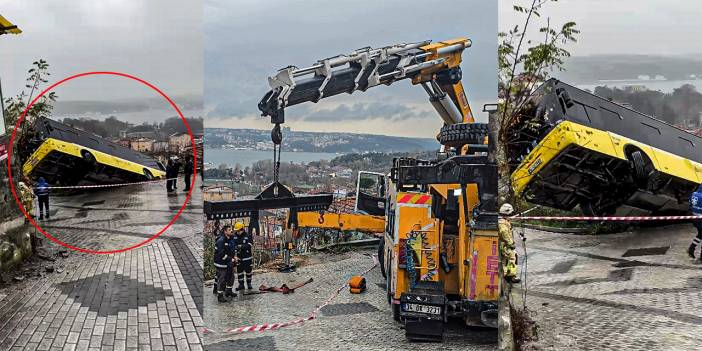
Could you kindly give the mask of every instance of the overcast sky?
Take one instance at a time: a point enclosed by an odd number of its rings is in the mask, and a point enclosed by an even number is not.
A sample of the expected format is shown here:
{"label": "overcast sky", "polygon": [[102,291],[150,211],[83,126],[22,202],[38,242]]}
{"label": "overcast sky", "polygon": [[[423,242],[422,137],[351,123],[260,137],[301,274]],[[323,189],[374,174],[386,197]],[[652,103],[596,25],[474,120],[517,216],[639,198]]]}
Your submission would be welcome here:
{"label": "overcast sky", "polygon": [[[606,54],[688,55],[701,52],[698,42],[702,34],[702,8],[699,1],[685,0],[560,0],[545,5],[541,12],[543,24],[546,17],[550,17],[553,24],[560,26],[566,21],[575,21],[582,32],[578,37],[578,42],[569,49],[574,56]],[[528,0],[510,1],[501,0],[500,5],[500,30],[505,31],[517,24],[523,24],[523,15],[517,13],[511,8],[515,2],[525,6],[532,2]]]}
{"label": "overcast sky", "polygon": [[[473,47],[465,50],[463,66],[464,84],[470,101],[479,118],[486,120],[481,105],[496,101],[497,6],[495,1],[471,0],[376,1],[372,0],[339,1],[311,0],[300,1],[280,0],[262,1],[252,0],[205,0],[205,105],[207,127],[255,128],[269,129],[271,123],[260,115],[256,105],[268,89],[267,77],[287,65],[308,66],[318,60],[340,54],[347,54],[356,49],[367,46],[378,47],[399,43],[426,40],[443,40],[466,36],[472,39]],[[295,130],[352,132],[409,136],[434,137],[441,125],[441,120],[431,106],[423,89],[404,80],[389,87],[377,87],[350,95],[336,96],[319,102],[297,105],[286,110],[286,124]]]}
{"label": "overcast sky", "polygon": [[[6,97],[18,94],[24,86],[27,72],[33,61],[43,57],[51,66],[51,82],[80,72],[108,70],[132,74],[152,83],[177,101],[178,96],[201,96],[203,76],[202,2],[197,0],[74,0],[69,2],[56,0],[24,0],[20,1],[0,0],[0,13],[23,30],[21,35],[3,35],[0,39],[0,76],[3,86],[3,93]],[[118,77],[94,76],[72,81],[55,89],[61,101],[74,100],[91,100],[112,102],[123,99],[142,98],[153,98],[158,96],[155,92],[133,81]]]}

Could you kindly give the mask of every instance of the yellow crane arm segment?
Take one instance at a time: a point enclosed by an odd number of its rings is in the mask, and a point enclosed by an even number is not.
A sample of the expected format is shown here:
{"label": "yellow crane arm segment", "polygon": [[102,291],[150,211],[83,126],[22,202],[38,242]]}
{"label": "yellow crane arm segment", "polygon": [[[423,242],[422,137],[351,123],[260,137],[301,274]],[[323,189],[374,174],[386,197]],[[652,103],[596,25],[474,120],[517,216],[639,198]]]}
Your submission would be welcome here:
{"label": "yellow crane arm segment", "polygon": [[385,223],[384,217],[380,216],[365,215],[361,214],[341,213],[325,213],[321,215],[317,212],[298,212],[298,228],[317,228],[343,230],[352,230],[371,233],[381,233],[384,231]]}

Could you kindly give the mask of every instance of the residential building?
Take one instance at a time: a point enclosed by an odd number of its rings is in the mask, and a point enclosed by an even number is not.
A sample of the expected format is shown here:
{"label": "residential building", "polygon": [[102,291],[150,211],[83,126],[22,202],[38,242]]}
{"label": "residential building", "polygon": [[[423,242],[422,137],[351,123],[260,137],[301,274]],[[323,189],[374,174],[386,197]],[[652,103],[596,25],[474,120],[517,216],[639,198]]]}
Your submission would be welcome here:
{"label": "residential building", "polygon": [[138,138],[130,141],[130,147],[134,150],[138,151],[139,152],[152,152],[153,150],[154,139],[142,138]]}

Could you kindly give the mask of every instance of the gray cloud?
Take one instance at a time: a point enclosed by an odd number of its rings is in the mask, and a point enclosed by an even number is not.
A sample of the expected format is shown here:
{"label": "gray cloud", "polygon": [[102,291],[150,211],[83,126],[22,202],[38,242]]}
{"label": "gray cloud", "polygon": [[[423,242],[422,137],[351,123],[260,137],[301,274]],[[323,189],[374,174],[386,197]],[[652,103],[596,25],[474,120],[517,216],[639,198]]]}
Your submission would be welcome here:
{"label": "gray cloud", "polygon": [[[297,2],[278,0],[265,2],[249,0],[233,2],[222,0],[206,0],[205,5],[205,105],[209,117],[243,119],[251,119],[259,113],[255,105],[268,89],[266,78],[280,68],[290,65],[305,66],[317,60],[366,46],[378,47],[403,42],[410,42],[427,39],[442,40],[465,36],[473,39],[473,47],[464,52],[464,83],[471,102],[490,102],[496,100],[497,6],[495,1],[470,0],[445,2],[437,0],[417,1],[337,1],[332,4],[323,0]],[[293,119],[326,121],[334,118],[368,120],[379,120],[390,113],[396,118],[422,118],[425,110],[411,111],[409,105],[425,103],[427,108],[432,109],[421,87],[411,86],[409,82],[399,82],[391,87],[376,87],[367,92],[330,98],[313,105],[306,104],[290,108],[287,113]],[[402,133],[396,125],[391,128],[387,128]],[[434,114],[425,118],[436,119],[440,118]],[[474,106],[474,110],[480,111],[480,106]],[[433,135],[434,129],[426,134]]]}
{"label": "gray cloud", "polygon": [[[202,2],[197,0],[75,0],[70,2],[55,0],[26,0],[20,1],[0,0],[0,10],[5,17],[19,26],[24,32],[19,35],[3,35],[0,39],[0,75],[5,96],[17,94],[23,87],[26,73],[33,61],[44,57],[51,65],[52,81],[81,72],[104,70],[125,72],[149,81],[169,95],[202,95],[203,67]],[[56,89],[60,98],[66,100],[91,100],[110,101],[114,99],[154,97],[155,93],[135,82],[122,78],[93,77],[72,81]]]}
{"label": "gray cloud", "polygon": [[[560,25],[566,21],[575,21],[582,32],[577,43],[571,46],[571,52],[576,56],[607,54],[631,54],[680,55],[700,52],[702,50],[696,44],[702,33],[702,27],[699,23],[702,16],[702,6],[696,1],[624,0],[561,0],[553,3],[547,3],[541,11],[542,23],[550,16],[552,25]],[[531,3],[531,0],[500,1],[500,29],[505,31],[517,24],[522,25],[523,17],[512,10],[512,5],[516,3],[524,5]]]}
{"label": "gray cloud", "polygon": [[377,101],[367,103],[359,102],[351,104],[341,104],[333,108],[327,108],[316,110],[312,110],[308,108],[295,110],[290,114],[290,118],[308,121],[336,121],[355,120],[378,119],[386,119],[390,121],[397,121],[420,117],[421,115],[417,110],[398,103],[388,103]]}

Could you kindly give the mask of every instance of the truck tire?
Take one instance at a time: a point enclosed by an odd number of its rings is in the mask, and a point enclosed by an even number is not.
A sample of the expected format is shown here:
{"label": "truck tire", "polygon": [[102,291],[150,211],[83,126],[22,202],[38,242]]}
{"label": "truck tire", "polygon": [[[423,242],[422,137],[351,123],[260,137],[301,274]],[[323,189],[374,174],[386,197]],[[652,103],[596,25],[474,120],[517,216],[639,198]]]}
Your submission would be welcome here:
{"label": "truck tire", "polygon": [[487,123],[460,123],[458,124],[446,125],[442,127],[438,136],[437,139],[443,146],[460,147],[466,144],[483,144],[489,132]]}
{"label": "truck tire", "polygon": [[400,310],[400,305],[398,304],[392,304],[392,309],[393,319],[396,321],[401,321]]}
{"label": "truck tire", "polygon": [[387,276],[385,268],[384,257],[384,241],[382,238],[378,246],[378,260],[381,272],[383,278],[387,279]]}

